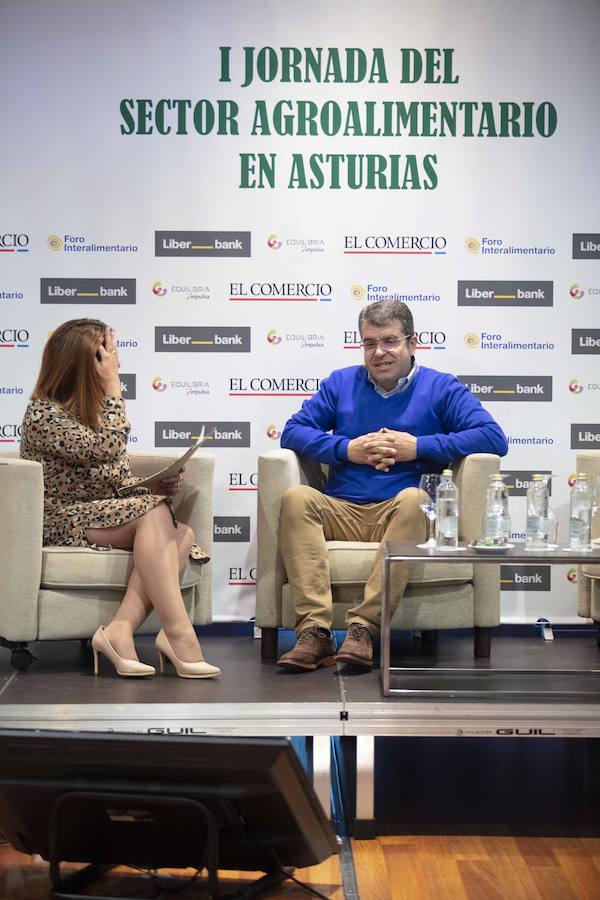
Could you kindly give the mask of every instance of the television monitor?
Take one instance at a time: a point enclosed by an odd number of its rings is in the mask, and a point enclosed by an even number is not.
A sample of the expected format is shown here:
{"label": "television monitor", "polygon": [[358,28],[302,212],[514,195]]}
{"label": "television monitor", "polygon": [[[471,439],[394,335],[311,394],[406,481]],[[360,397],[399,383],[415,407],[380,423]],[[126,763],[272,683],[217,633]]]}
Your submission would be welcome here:
{"label": "television monitor", "polygon": [[288,739],[80,732],[0,730],[0,827],[14,848],[30,854],[37,853],[50,862],[55,883],[59,861],[88,862],[95,866],[126,865],[148,868],[205,868],[209,834],[217,828],[216,869],[273,872],[280,868],[313,866],[338,851],[336,836]]}

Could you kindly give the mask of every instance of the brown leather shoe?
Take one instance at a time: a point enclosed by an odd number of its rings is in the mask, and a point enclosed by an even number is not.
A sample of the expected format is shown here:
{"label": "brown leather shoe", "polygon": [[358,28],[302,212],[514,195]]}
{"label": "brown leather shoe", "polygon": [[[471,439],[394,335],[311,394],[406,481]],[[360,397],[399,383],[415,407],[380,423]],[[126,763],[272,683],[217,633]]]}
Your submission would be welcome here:
{"label": "brown leather shoe", "polygon": [[299,670],[313,670],[322,666],[332,666],[335,662],[335,645],[331,634],[329,630],[319,626],[313,626],[301,631],[294,648],[281,656],[277,663],[278,665]]}
{"label": "brown leather shoe", "polygon": [[336,662],[345,662],[357,666],[367,668],[371,668],[373,664],[373,647],[371,635],[367,628],[359,623],[354,622],[349,625],[346,637],[336,657]]}

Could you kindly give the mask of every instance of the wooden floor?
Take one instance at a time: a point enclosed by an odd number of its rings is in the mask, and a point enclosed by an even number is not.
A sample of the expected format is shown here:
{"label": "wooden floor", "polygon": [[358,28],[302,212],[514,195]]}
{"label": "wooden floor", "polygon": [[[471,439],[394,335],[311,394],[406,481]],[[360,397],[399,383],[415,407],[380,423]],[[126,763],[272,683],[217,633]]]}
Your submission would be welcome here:
{"label": "wooden floor", "polygon": [[[541,838],[435,836],[392,836],[370,841],[353,841],[352,846],[360,900],[501,900],[600,900],[600,838]],[[50,886],[47,864],[39,857],[29,857],[0,844],[0,900],[46,900]],[[307,870],[298,870],[295,875],[332,900],[343,900],[344,893],[338,857],[333,857],[320,865]],[[122,872],[94,885],[96,893],[122,893],[135,897],[152,897],[152,886],[146,882],[133,886],[131,874]],[[269,899],[301,900],[312,896],[289,882],[263,895]],[[178,893],[178,897],[202,900],[207,895],[196,885]],[[231,891],[238,887],[238,873],[224,873],[222,890]],[[172,893],[153,894],[157,898],[172,897]]]}

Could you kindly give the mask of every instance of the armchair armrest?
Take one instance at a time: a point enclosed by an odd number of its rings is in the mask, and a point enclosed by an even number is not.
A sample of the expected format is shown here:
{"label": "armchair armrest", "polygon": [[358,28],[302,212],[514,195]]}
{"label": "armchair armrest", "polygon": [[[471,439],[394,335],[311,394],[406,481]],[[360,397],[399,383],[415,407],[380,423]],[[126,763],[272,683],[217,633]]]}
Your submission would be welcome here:
{"label": "armchair armrest", "polygon": [[0,570],[1,574],[0,597],[0,635],[9,640],[29,641],[37,638],[38,595],[41,575],[43,528],[43,469],[40,463],[32,461],[0,456]]}
{"label": "armchair armrest", "polygon": [[[213,484],[215,459],[213,455],[201,450],[196,453],[186,464],[183,490],[175,498],[174,507],[177,518],[189,525],[194,532],[197,543],[211,553],[213,534]],[[136,452],[130,454],[131,468],[133,474],[140,477],[147,477],[160,470],[176,460],[178,455],[166,455],[149,452]]]}
{"label": "armchair armrest", "polygon": [[[456,480],[459,491],[459,539],[468,542],[481,536],[487,488],[489,481],[489,476],[499,471],[500,457],[494,454],[477,453],[466,456],[456,466]],[[499,565],[474,565],[473,579],[474,595],[474,626],[479,627],[493,627],[500,623],[500,600]]]}
{"label": "armchair armrest", "polygon": [[281,623],[281,593],[284,580],[284,571],[283,562],[279,550],[279,530],[281,503],[284,494],[288,488],[308,481],[306,472],[302,470],[299,457],[292,450],[280,449],[259,456],[258,463],[257,522],[257,551],[256,624],[264,628],[278,627]]}
{"label": "armchair armrest", "polygon": [[500,457],[494,454],[479,453],[468,455],[461,460],[456,467],[456,481],[459,492],[459,525],[460,531],[459,538],[464,541],[469,542],[480,537],[482,532],[482,525],[485,509],[486,493],[489,482],[489,476],[499,471]]}
{"label": "armchair armrest", "polygon": [[[592,597],[591,580],[583,574],[582,567],[578,565],[577,569],[578,615],[587,618],[592,617]],[[600,451],[592,450],[588,451],[580,451],[576,456],[576,471],[600,478]],[[591,524],[592,538],[600,537],[600,512],[596,512]]]}
{"label": "armchair armrest", "polygon": [[[213,538],[213,490],[215,459],[213,454],[200,449],[185,465],[184,487],[174,499],[174,508],[177,519],[191,527],[194,533],[196,542],[212,556]],[[212,561],[202,565],[202,580],[196,585],[193,618],[194,624],[206,624],[212,620],[212,570],[213,566]],[[132,473],[139,476],[147,476],[161,470],[180,455],[165,455],[149,452],[130,454]]]}

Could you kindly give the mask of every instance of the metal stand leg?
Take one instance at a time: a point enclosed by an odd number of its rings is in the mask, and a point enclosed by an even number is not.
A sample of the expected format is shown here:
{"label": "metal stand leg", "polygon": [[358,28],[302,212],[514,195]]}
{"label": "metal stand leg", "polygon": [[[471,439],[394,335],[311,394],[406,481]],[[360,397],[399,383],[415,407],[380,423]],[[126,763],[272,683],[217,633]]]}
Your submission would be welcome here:
{"label": "metal stand leg", "polygon": [[330,799],[331,787],[331,737],[324,735],[313,736],[313,783],[315,791],[327,817],[331,818],[331,803]]}

